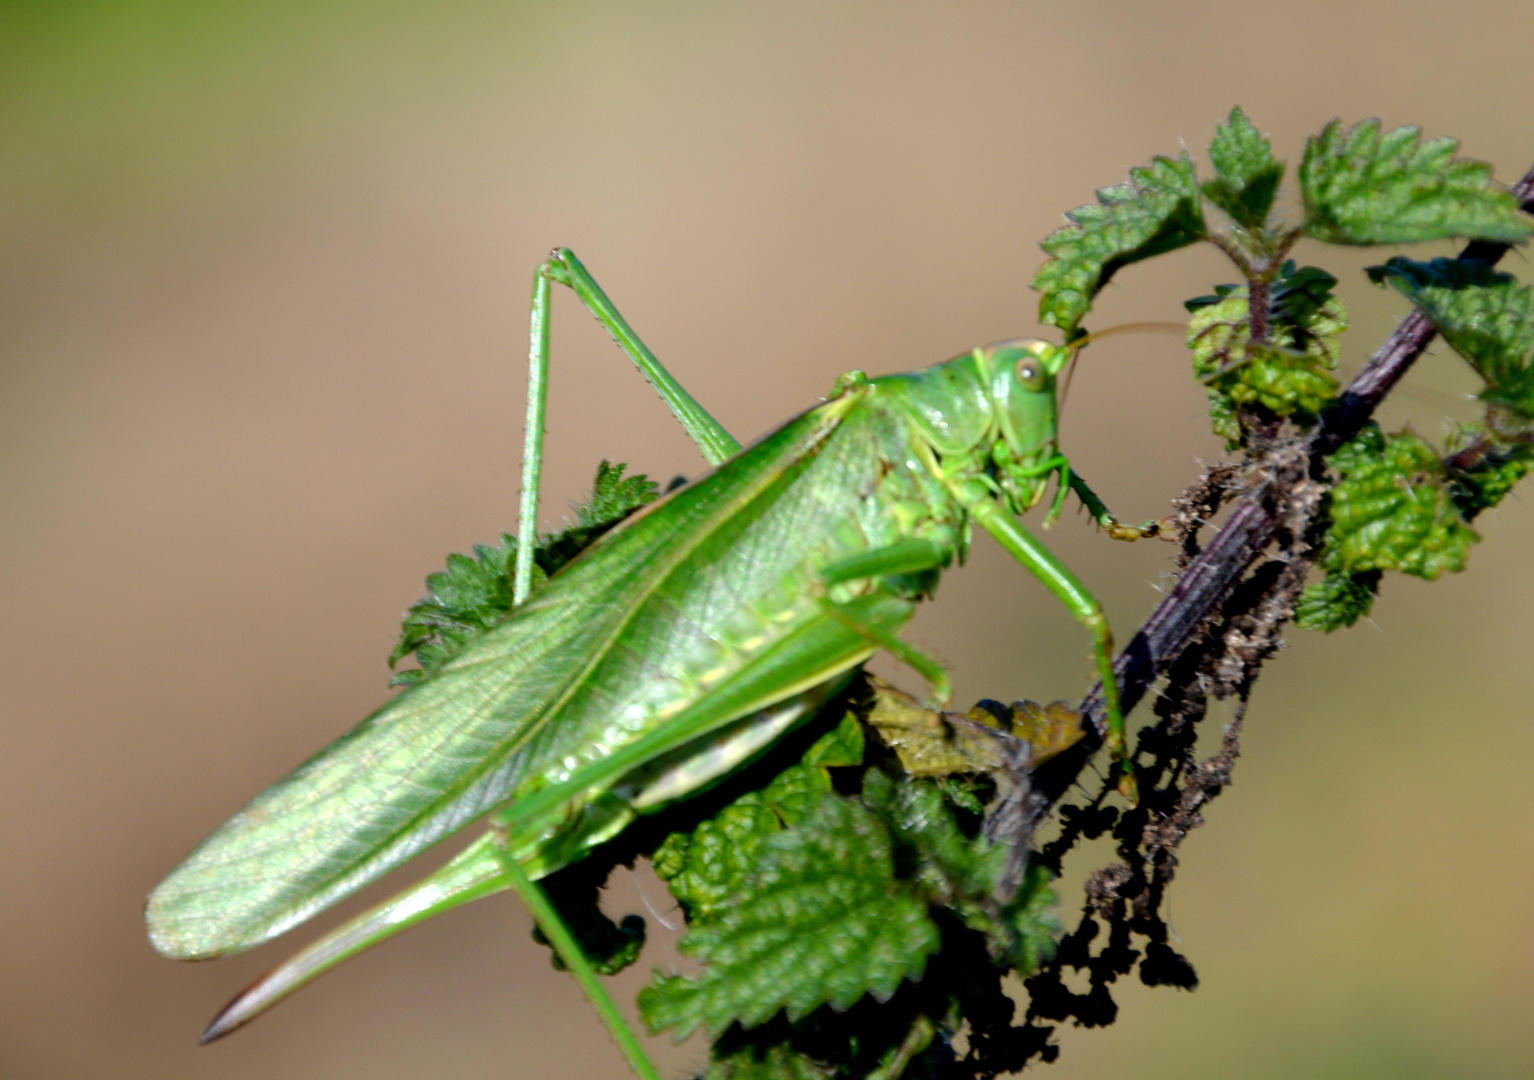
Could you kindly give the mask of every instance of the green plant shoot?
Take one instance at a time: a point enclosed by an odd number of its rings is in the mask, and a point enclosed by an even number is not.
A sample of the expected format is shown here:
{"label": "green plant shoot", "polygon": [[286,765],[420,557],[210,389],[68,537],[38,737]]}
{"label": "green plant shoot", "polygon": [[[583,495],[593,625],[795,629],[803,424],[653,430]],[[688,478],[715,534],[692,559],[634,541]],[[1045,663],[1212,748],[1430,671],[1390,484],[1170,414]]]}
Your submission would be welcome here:
{"label": "green plant shoot", "polygon": [[[147,930],[155,947],[170,958],[201,959],[241,952],[284,932],[479,818],[490,815],[487,833],[435,874],[313,944],[235,1000],[209,1027],[205,1041],[226,1033],[344,959],[424,919],[509,887],[521,894],[643,1075],[649,1068],[535,883],[618,833],[635,819],[697,792],[754,757],[838,692],[866,659],[882,648],[926,678],[939,705],[950,697],[945,668],[899,637],[918,601],[933,594],[942,570],[965,559],[973,524],[989,534],[1088,628],[1108,703],[1108,746],[1122,768],[1125,748],[1108,621],[1087,589],[1018,520],[1059,476],[1051,517],[1074,488],[1119,539],[1155,531],[1116,523],[1069,467],[1056,439],[1056,378],[1072,353],[1040,340],[1015,340],[978,348],[922,371],[872,378],[855,371],[840,377],[831,397],[744,449],[660,366],[572,253],[561,248],[538,270],[533,291],[528,419],[512,613],[496,625],[470,638],[362,723],[261,794],[214,833],[157,887],[147,903]],[[534,555],[547,371],[551,282],[573,289],[662,395],[713,469],[645,506],[543,582]]]}

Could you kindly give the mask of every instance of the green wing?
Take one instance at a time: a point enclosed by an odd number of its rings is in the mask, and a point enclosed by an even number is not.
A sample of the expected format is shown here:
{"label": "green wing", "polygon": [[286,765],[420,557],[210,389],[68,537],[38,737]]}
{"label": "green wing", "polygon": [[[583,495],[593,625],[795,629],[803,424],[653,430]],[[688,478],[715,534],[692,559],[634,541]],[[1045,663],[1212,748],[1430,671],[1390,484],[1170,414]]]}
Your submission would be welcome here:
{"label": "green wing", "polygon": [[[523,784],[566,781],[581,762],[562,769],[560,753],[575,739],[591,743],[587,732],[544,730],[590,679],[597,658],[610,652],[648,596],[680,563],[797,466],[814,456],[857,399],[848,394],[800,416],[695,483],[650,507],[607,536],[558,574],[521,609],[467,648],[438,674],[408,690],[255,799],[208,838],[151,893],[145,917],[155,949],[173,958],[201,959],[243,951],[285,931],[513,797]],[[760,693],[730,701],[734,718],[759,708]],[[645,742],[643,730],[608,736],[604,754],[618,742]]]}
{"label": "green wing", "polygon": [[[660,746],[669,746],[681,737],[676,731],[707,731],[743,707],[755,707],[753,720],[772,720],[778,710],[812,709],[840,684],[838,677],[872,654],[870,644],[823,615],[809,620],[719,688],[669,725],[579,772],[568,781],[540,792],[527,802],[538,803],[568,784],[575,793],[623,771],[621,756],[654,762]],[[203,1035],[203,1042],[218,1038],[239,1027],[333,967],[420,922],[512,886],[502,866],[498,835],[489,831],[435,873],[306,946],[241,993],[222,1010]],[[880,594],[857,603],[859,617],[894,632],[911,615],[911,603]],[[552,869],[548,852],[535,849],[523,866],[533,879]],[[505,813],[522,817],[523,803],[514,803]]]}

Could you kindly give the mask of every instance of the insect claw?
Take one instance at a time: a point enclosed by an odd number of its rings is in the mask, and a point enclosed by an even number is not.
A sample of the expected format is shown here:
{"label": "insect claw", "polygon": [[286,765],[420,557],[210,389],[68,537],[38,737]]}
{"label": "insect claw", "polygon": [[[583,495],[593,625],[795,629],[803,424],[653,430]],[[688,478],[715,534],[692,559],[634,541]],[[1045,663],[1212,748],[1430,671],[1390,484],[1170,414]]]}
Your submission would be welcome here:
{"label": "insect claw", "polygon": [[1135,807],[1139,805],[1138,787],[1135,775],[1128,762],[1121,762],[1118,766],[1120,773],[1116,787],[1117,791]]}

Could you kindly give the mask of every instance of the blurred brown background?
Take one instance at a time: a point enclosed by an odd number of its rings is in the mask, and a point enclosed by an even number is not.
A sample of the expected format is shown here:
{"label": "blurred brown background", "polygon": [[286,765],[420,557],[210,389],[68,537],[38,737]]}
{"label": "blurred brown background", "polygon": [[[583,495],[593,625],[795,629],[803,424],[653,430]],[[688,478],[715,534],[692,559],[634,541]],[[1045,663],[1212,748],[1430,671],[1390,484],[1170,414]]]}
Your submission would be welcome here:
{"label": "blurred brown background", "polygon": [[[1034,326],[1037,243],[1073,207],[1155,153],[1202,152],[1217,120],[1239,101],[1294,163],[1305,135],[1333,116],[1422,124],[1515,180],[1534,156],[1527,69],[1534,5],[1371,3],[596,4],[59,2],[0,8],[0,594],[8,676],[0,732],[0,1074],[7,1078],[254,1077],[617,1077],[625,1068],[567,977],[552,971],[515,902],[502,897],[453,914],[344,967],[249,1029],[204,1050],[192,1040],[218,1006],[293,945],[196,967],[159,959],[142,938],[141,898],[182,855],[245,800],[382,701],[397,618],[446,555],[514,524],[530,273],[550,245],[571,244],[681,381],[735,433],[750,438],[817,400],[842,369],[905,370]],[[1300,633],[1259,684],[1237,781],[1187,847],[1170,917],[1204,984],[1197,992],[1121,990],[1122,1021],[1103,1032],[1064,1031],[1059,1077],[1517,1077],[1534,1070],[1534,752],[1527,653],[1534,624],[1534,517],[1514,498],[1485,527],[1469,573],[1433,585],[1392,579],[1371,623],[1327,639]],[[1080,371],[1064,424],[1065,449],[1126,516],[1152,516],[1218,451],[1175,338],[1106,341]],[[1077,696],[1087,680],[1086,638],[1031,580],[980,541],[970,568],[952,575],[913,633],[955,666],[960,699]],[[665,479],[701,466],[663,407],[569,295],[557,296],[544,523],[553,525],[604,455]],[[1112,544],[1071,520],[1049,535],[1128,633],[1156,602],[1169,549]],[[1091,325],[1180,316],[1179,301],[1233,275],[1208,251],[1130,269],[1105,296]],[[1355,369],[1404,308],[1356,271],[1391,252],[1298,252],[1339,272],[1355,319],[1346,361]],[[1432,355],[1385,416],[1434,435],[1470,383],[1453,356]],[[677,1076],[704,1051],[659,1045]],[[612,890],[616,910],[643,910],[631,880]],[[651,959],[621,981],[630,1000]]]}

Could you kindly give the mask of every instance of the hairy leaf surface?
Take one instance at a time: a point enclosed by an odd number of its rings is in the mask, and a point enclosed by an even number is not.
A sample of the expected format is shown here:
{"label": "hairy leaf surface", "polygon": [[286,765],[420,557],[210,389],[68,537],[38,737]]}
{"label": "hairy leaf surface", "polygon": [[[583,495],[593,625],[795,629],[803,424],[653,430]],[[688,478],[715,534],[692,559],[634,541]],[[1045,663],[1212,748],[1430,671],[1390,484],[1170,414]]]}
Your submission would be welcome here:
{"label": "hairy leaf surface", "polygon": [[755,1027],[783,1008],[793,1020],[824,1004],[846,1009],[865,994],[887,1000],[905,978],[919,978],[928,955],[939,946],[939,935],[917,890],[895,879],[889,832],[877,815],[857,801],[828,793],[799,825],[764,838],[737,901],[692,925],[680,948],[707,965],[696,979],[661,975],[640,996],[641,1015],[653,1031],[674,1027],[680,1040],[701,1025],[715,1036],[732,1022]]}
{"label": "hairy leaf surface", "polygon": [[1299,627],[1327,633],[1354,625],[1358,620],[1368,615],[1377,592],[1381,575],[1379,571],[1367,571],[1356,575],[1334,570],[1321,580],[1307,586],[1295,608],[1295,622]]}
{"label": "hairy leaf surface", "polygon": [[1463,520],[1452,498],[1442,464],[1435,450],[1416,434],[1405,432],[1387,437],[1372,425],[1330,458],[1329,465],[1340,477],[1332,490],[1329,514],[1331,523],[1321,563],[1329,570],[1351,574],[1374,570],[1394,570],[1433,580],[1443,573],[1463,570],[1470,546],[1480,538]]}
{"label": "hairy leaf surface", "polygon": [[1381,133],[1378,119],[1368,119],[1346,130],[1337,120],[1309,139],[1298,174],[1306,212],[1304,231],[1309,237],[1335,244],[1362,245],[1404,243],[1460,237],[1517,243],[1534,233],[1534,220],[1520,212],[1516,198],[1491,183],[1491,167],[1483,162],[1455,157],[1459,143],[1450,137],[1421,141],[1419,127],[1408,126]]}
{"label": "hairy leaf surface", "polygon": [[1097,191],[1097,203],[1083,205],[1065,214],[1069,222],[1040,243],[1050,258],[1036,274],[1031,287],[1043,293],[1040,303],[1040,322],[1064,328],[1068,337],[1089,309],[1093,298],[1119,268],[1191,244],[1204,237],[1205,226],[1193,163],[1185,152],[1178,160],[1158,156],[1149,165],[1131,169],[1129,182]]}
{"label": "hairy leaf surface", "polygon": [[1534,419],[1534,299],[1529,288],[1520,284],[1513,276],[1478,263],[1455,259],[1436,259],[1422,263],[1398,256],[1368,271],[1375,283],[1387,283],[1402,293],[1427,315],[1452,347],[1488,382],[1481,399],[1506,406],[1527,419]]}
{"label": "hairy leaf surface", "polygon": [[1269,141],[1248,119],[1240,108],[1235,106],[1226,121],[1219,124],[1208,152],[1217,177],[1201,185],[1204,195],[1240,225],[1247,228],[1259,228],[1265,221],[1285,170],[1284,164],[1273,158]]}

